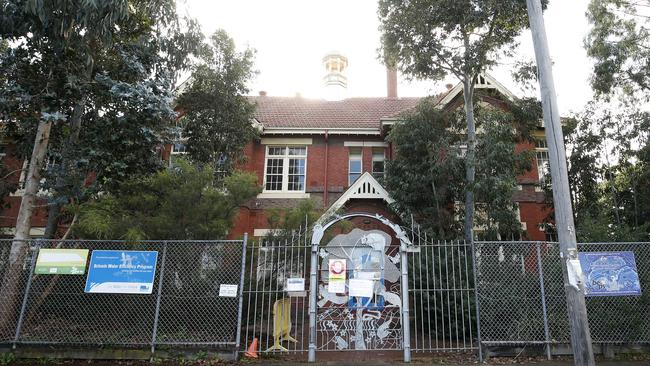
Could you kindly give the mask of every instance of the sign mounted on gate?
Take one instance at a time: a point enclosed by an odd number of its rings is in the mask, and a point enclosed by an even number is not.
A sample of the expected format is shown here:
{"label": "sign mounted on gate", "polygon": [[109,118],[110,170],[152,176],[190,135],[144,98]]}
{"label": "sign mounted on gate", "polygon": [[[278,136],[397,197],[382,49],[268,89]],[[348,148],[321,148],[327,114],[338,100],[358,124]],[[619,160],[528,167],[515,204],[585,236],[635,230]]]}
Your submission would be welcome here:
{"label": "sign mounted on gate", "polygon": [[44,249],[39,250],[34,272],[36,274],[51,274],[74,275],[80,275],[85,273],[86,266],[89,250],[87,249]]}
{"label": "sign mounted on gate", "polygon": [[633,252],[629,251],[623,251],[621,252],[579,252],[578,256],[585,280],[585,296],[641,296],[641,290],[640,282]]}
{"label": "sign mounted on gate", "polygon": [[89,293],[112,293],[135,294],[151,294],[155,275],[158,251],[132,251],[110,250],[93,250],[91,256],[86,284],[84,292]]}
{"label": "sign mounted on gate", "polygon": [[329,259],[328,293],[346,293],[346,259]]}

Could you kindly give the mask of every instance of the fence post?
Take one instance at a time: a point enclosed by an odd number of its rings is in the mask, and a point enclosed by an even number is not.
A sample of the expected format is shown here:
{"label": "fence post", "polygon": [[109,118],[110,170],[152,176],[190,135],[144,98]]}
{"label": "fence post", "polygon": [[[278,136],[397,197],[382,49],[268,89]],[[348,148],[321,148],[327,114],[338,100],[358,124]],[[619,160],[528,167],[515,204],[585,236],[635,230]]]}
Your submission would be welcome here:
{"label": "fence post", "polygon": [[316,358],[315,354],[316,350],[316,339],[317,335],[316,330],[316,323],[318,280],[317,272],[318,268],[318,246],[324,230],[318,228],[314,228],[314,233],[312,238],[311,255],[310,283],[309,306],[309,339],[308,362],[315,362]]}
{"label": "fence post", "polygon": [[408,278],[408,268],[406,244],[401,241],[400,246],[401,281],[402,311],[403,346],[404,360],[405,363],[411,363],[411,357],[409,311]]}
{"label": "fence post", "polygon": [[545,293],[544,276],[541,257],[541,252],[540,243],[536,241],[537,262],[538,266],[538,270],[540,282],[540,289],[543,317],[545,337],[547,358],[548,360],[552,359],[550,344],[550,338],[548,320],[546,304],[545,297]]}
{"label": "fence post", "polygon": [[477,266],[476,256],[475,241],[472,235],[470,242],[470,247],[473,266],[474,293],[475,299],[476,318],[478,349],[479,362],[482,363],[484,362],[483,355],[481,333],[480,303],[478,287],[477,274],[478,269]]}
{"label": "fence post", "polygon": [[[15,349],[22,330],[23,323],[29,295],[33,278],[34,269],[37,257],[40,247],[40,242],[36,240],[35,250],[32,254],[29,270],[28,278],[23,299],[19,316],[12,348]],[[27,247],[30,251],[29,245]]]}
{"label": "fence post", "polygon": [[159,320],[161,297],[165,267],[167,246],[167,241],[163,241],[163,251],[160,271],[158,285],[156,304],[153,327],[151,345],[151,358],[153,359],[154,356]]}
{"label": "fence post", "polygon": [[248,233],[244,233],[242,245],[242,250],[241,269],[239,289],[239,296],[238,313],[236,335],[235,360],[239,358],[240,345],[241,341],[241,327],[243,307],[243,292],[245,272],[246,256]]}

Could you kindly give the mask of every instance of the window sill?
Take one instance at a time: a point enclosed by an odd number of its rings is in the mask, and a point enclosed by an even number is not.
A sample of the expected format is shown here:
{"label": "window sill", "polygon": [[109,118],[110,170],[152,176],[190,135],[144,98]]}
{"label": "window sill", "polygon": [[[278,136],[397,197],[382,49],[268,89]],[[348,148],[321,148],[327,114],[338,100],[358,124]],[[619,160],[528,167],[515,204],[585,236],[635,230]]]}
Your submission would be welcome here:
{"label": "window sill", "polygon": [[311,197],[309,193],[301,192],[284,192],[278,191],[274,192],[270,191],[268,192],[263,192],[258,194],[257,198],[260,199],[284,198],[295,199],[302,199]]}

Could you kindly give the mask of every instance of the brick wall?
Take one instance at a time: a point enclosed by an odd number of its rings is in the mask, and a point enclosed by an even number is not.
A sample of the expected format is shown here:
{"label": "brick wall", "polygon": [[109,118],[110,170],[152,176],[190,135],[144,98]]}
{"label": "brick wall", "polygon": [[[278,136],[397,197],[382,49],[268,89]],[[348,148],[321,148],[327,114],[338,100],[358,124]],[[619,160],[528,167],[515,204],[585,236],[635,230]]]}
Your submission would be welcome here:
{"label": "brick wall", "polygon": [[[306,182],[306,191],[315,202],[318,208],[325,210],[348,188],[348,167],[349,147],[344,146],[344,141],[363,141],[384,142],[383,138],[379,136],[370,137],[366,136],[330,136],[327,140],[327,150],[325,137],[314,135],[308,148]],[[528,237],[533,240],[543,240],[546,235],[537,228],[548,214],[548,210],[545,206],[543,193],[535,191],[535,185],[538,181],[537,169],[533,160],[531,169],[517,178],[522,187],[520,191],[515,192],[514,200],[520,203],[521,220],[526,223],[528,230]],[[231,235],[235,237],[240,236],[245,232],[252,233],[254,229],[269,228],[264,210],[271,208],[288,209],[293,208],[299,203],[299,199],[261,199],[257,198],[248,203],[242,210]],[[241,167],[246,170],[254,171],[258,177],[259,184],[263,185],[266,146],[256,142],[248,145],[245,151],[246,155],[251,158]],[[372,172],[372,147],[362,147],[362,172]],[[372,202],[368,201],[369,206],[357,206],[347,208],[348,212],[357,210],[373,212],[379,212],[379,207],[372,206]],[[517,145],[517,151],[528,150],[534,150],[534,145],[526,142]],[[325,194],[325,179],[327,169],[328,202],[324,202]],[[387,151],[385,155],[389,159],[392,151]],[[382,214],[391,214],[384,210]],[[282,136],[289,138],[294,136]]]}
{"label": "brick wall", "polygon": [[[6,229],[15,227],[16,221],[22,198],[22,196],[15,195],[11,195],[3,199],[6,207],[0,210],[0,228]],[[20,179],[23,160],[17,158],[15,145],[8,144],[5,150],[6,155],[2,157],[2,160],[11,174],[6,178],[8,182],[17,184]],[[32,219],[32,227],[36,227],[40,228],[45,227],[47,220],[46,200],[42,199],[36,199],[36,207]]]}

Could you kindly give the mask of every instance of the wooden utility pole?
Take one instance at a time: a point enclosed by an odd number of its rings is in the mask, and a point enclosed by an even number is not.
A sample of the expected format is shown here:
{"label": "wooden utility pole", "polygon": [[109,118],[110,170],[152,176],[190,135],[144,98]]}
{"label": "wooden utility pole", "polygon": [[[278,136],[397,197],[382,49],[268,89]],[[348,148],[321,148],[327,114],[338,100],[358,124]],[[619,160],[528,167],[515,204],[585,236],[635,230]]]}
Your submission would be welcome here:
{"label": "wooden utility pole", "polygon": [[563,278],[567,303],[567,308],[571,331],[571,341],[574,358],[574,364],[578,366],[595,366],[591,337],[589,328],[581,273],[577,259],[578,254],[568,180],[565,149],[561,123],[559,114],[546,33],[540,0],[527,0],[527,6],[537,62],[546,138],[549,150],[550,165],[554,205],[555,223],[557,228],[563,272]]}

